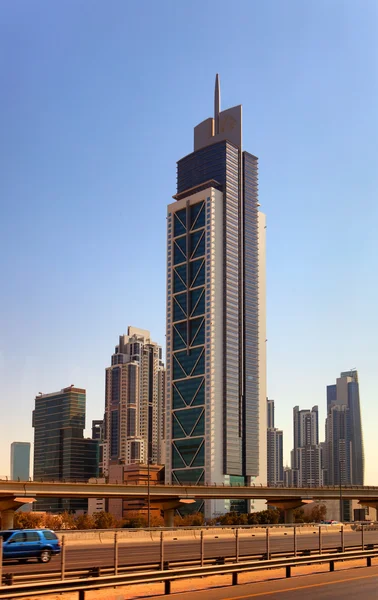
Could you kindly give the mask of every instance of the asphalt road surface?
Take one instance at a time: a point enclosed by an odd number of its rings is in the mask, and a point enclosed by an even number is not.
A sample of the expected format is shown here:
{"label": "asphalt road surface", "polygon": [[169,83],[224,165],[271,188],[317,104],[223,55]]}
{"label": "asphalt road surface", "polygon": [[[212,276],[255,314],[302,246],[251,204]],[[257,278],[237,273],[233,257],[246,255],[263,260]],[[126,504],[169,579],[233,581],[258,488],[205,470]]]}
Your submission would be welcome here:
{"label": "asphalt road surface", "polygon": [[[66,570],[75,569],[88,569],[95,566],[110,567],[114,564],[114,550],[112,544],[75,545],[71,543],[66,546]],[[119,565],[141,565],[160,561],[160,543],[149,541],[127,543],[122,541],[119,545]],[[185,559],[200,559],[200,540],[171,540],[164,541],[164,561],[177,561]],[[235,557],[235,538],[215,538],[218,532],[205,532],[204,550],[205,558],[230,557]],[[55,571],[59,570],[61,566],[61,557],[57,556],[52,558],[48,564],[40,564],[35,559],[31,559],[25,564],[20,564],[16,561],[6,561],[3,565],[3,573],[20,573]],[[251,534],[240,534],[239,556],[247,555],[262,554],[266,552],[266,541],[264,536],[255,537]],[[270,553],[276,552],[293,551],[293,535],[290,531],[288,535],[279,535],[275,534],[270,536]],[[318,530],[316,533],[297,534],[297,548],[299,553],[307,549],[316,550],[319,546]],[[335,532],[323,534],[322,541],[323,553],[328,548],[340,547],[341,539],[339,528]],[[344,539],[345,547],[361,545],[361,532],[344,532]],[[378,544],[378,531],[365,531],[364,536],[364,544]]]}
{"label": "asphalt road surface", "polygon": [[154,597],[159,599],[175,597],[179,600],[203,600],[204,596],[208,600],[245,600],[265,597],[270,600],[354,600],[358,598],[365,600],[378,600],[378,567],[364,567],[338,572],[307,575],[284,579],[211,589],[175,594]]}

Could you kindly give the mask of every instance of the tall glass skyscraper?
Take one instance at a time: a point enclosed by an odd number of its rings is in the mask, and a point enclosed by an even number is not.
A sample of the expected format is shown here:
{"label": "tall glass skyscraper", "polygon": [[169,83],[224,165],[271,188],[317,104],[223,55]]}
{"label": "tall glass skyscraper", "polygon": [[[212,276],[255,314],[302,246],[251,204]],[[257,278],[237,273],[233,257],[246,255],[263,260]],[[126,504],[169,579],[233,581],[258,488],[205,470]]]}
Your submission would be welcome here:
{"label": "tall glass skyscraper", "polygon": [[11,479],[14,480],[28,481],[30,476],[30,448],[31,446],[29,442],[13,442],[11,445],[11,460],[10,465]]}
{"label": "tall glass skyscraper", "polygon": [[283,431],[275,427],[275,417],[274,400],[269,400],[267,397],[267,481],[268,485],[273,486],[282,485],[284,481],[283,454]]}
{"label": "tall glass skyscraper", "polygon": [[326,482],[332,485],[345,484],[364,485],[364,455],[363,438],[360,403],[358,374],[357,370],[342,372],[334,385],[327,386],[327,409],[326,432]]}
{"label": "tall glass skyscraper", "polygon": [[[72,385],[58,392],[49,394],[39,394],[35,399],[35,408],[33,412],[34,442],[34,480],[55,481],[88,481],[89,478],[98,476],[98,464],[99,460],[98,441],[84,438],[86,394],[86,390]],[[87,510],[87,499],[51,498],[42,498],[37,501],[38,510],[45,510],[51,512],[60,512],[66,510]]]}
{"label": "tall glass skyscraper", "polygon": [[[206,120],[194,128],[194,152],[178,161],[177,192],[168,208],[167,291],[167,406],[166,437],[167,441],[166,482],[183,484],[210,483],[266,483],[267,460],[266,421],[265,230],[265,216],[258,211],[258,158],[242,149],[242,106],[237,106],[220,112],[219,80],[217,75],[215,89],[214,117]],[[206,509],[207,515],[229,509],[225,501],[211,501]]]}

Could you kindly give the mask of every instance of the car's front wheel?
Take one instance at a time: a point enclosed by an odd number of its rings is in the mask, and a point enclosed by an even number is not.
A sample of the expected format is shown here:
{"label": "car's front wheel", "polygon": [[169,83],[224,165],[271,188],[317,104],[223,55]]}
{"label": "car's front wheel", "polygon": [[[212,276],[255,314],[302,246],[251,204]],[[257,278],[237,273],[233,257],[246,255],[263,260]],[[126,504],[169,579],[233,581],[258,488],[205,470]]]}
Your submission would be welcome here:
{"label": "car's front wheel", "polygon": [[45,550],[42,550],[38,559],[40,563],[47,563],[50,561],[51,557],[51,551],[47,549],[43,549]]}

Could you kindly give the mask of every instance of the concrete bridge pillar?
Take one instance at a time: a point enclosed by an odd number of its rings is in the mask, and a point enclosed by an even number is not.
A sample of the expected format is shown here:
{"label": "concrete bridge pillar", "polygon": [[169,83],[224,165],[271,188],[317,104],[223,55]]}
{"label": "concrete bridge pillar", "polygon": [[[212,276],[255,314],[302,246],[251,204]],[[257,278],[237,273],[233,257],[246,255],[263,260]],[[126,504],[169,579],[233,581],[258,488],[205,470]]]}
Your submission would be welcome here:
{"label": "concrete bridge pillar", "polygon": [[167,509],[166,508],[163,512],[164,516],[164,526],[167,527],[173,527],[174,525],[174,517],[175,509],[171,508]]}
{"label": "concrete bridge pillar", "polygon": [[1,528],[4,530],[9,529],[13,529],[14,527],[14,512],[16,512],[12,509],[7,509],[9,510],[4,510],[0,511],[1,521]]}
{"label": "concrete bridge pillar", "polygon": [[294,515],[293,513],[295,509],[305,505],[313,502],[313,499],[306,499],[302,498],[287,500],[273,499],[269,498],[268,504],[284,511],[284,520],[285,524],[290,524],[294,523]]}
{"label": "concrete bridge pillar", "polygon": [[372,520],[377,520],[378,518],[378,500],[371,500],[367,499],[369,500],[359,500],[359,504],[363,507],[367,506],[368,507],[374,509],[375,509],[376,513],[375,518],[372,518]]}
{"label": "concrete bridge pillar", "polygon": [[14,513],[16,509],[25,504],[32,504],[35,500],[34,498],[8,497],[4,497],[0,499],[0,506],[1,528],[4,529],[12,529],[14,526]]}
{"label": "concrete bridge pillar", "polygon": [[285,524],[290,524],[294,522],[294,508],[286,508],[288,509],[284,509],[284,520]]}

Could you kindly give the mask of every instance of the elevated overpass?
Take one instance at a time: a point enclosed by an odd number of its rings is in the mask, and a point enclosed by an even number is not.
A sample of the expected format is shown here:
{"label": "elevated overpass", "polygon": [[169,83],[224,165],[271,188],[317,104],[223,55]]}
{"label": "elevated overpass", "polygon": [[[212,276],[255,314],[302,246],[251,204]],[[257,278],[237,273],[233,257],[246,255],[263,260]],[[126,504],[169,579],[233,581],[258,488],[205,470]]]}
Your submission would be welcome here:
{"label": "elevated overpass", "polygon": [[2,528],[9,528],[13,526],[13,513],[21,504],[33,502],[39,498],[57,497],[62,498],[104,498],[147,499],[149,495],[151,502],[159,503],[164,511],[165,524],[169,527],[172,523],[174,510],[182,504],[201,499],[246,499],[250,500],[265,499],[269,505],[277,506],[285,511],[285,522],[292,522],[293,518],[292,510],[315,500],[343,499],[358,500],[363,505],[378,509],[378,486],[329,486],[314,488],[301,488],[256,486],[246,487],[242,486],[202,485],[185,486],[156,484],[151,482],[150,486],[146,485],[130,485],[114,483],[87,483],[35,481],[14,481],[0,480],[0,511],[2,522]]}

